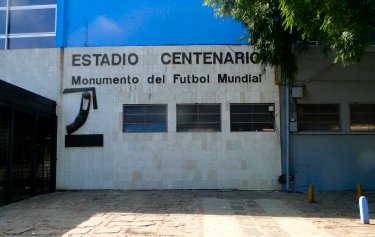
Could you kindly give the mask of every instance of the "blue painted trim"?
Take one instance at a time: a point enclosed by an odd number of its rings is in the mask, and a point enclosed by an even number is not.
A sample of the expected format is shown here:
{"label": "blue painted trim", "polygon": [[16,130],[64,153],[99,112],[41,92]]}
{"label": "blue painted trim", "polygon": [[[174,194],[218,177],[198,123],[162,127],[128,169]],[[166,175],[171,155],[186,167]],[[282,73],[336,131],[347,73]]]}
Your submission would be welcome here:
{"label": "blue painted trim", "polygon": [[65,0],[57,0],[57,11],[56,34],[56,47],[59,48],[64,47],[66,42],[65,37],[65,13],[66,13],[65,6]]}

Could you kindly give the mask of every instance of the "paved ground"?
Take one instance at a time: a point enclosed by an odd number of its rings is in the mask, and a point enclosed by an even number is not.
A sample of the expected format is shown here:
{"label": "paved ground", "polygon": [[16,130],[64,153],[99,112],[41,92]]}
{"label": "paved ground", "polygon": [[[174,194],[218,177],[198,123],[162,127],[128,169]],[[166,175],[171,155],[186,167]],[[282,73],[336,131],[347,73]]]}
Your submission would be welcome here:
{"label": "paved ground", "polygon": [[374,224],[365,225],[360,223],[356,192],[317,193],[315,197],[316,203],[310,204],[306,202],[306,194],[256,191],[214,191],[198,190],[140,191],[113,191],[87,191],[59,192],[39,196],[10,205],[0,207],[0,236],[96,236],[216,236],[275,236],[279,237],[294,236],[375,236],[375,221],[371,221],[371,217],[375,217],[375,192],[365,192],[370,205],[370,222]]}

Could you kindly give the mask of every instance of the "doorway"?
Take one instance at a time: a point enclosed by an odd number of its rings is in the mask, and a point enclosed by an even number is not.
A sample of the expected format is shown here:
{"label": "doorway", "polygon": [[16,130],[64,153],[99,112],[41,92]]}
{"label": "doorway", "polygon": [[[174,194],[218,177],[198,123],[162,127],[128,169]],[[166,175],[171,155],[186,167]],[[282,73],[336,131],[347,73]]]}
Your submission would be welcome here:
{"label": "doorway", "polygon": [[56,117],[55,113],[56,103],[48,99],[0,80],[0,186],[0,205],[24,199],[42,193],[55,191],[56,148]]}

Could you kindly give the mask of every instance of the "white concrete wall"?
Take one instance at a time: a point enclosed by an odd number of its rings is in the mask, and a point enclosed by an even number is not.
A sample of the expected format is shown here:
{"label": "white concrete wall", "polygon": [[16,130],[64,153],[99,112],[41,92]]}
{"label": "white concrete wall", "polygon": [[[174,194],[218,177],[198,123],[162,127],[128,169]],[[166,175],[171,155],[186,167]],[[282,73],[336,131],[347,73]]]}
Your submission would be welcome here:
{"label": "white concrete wall", "polygon": [[[279,100],[278,87],[275,83],[273,69],[267,68],[261,83],[239,84],[217,84],[217,73],[225,73],[241,75],[249,73],[256,75],[262,72],[260,66],[256,64],[235,65],[231,64],[221,65],[206,65],[202,64],[184,65],[163,65],[160,61],[160,55],[164,52],[190,52],[195,51],[214,52],[253,51],[246,46],[182,46],[164,46],[162,47],[122,47],[76,48],[64,49],[64,69],[62,74],[63,87],[60,89],[95,86],[98,100],[98,110],[91,109],[87,122],[74,134],[104,134],[104,147],[86,148],[64,148],[64,141],[66,133],[65,126],[73,121],[78,112],[81,93],[63,94],[59,100],[60,106],[59,113],[57,177],[57,189],[216,189],[280,189],[277,179],[281,172],[280,146],[277,132],[230,132],[230,103],[275,103],[277,129],[279,129]],[[180,103],[221,103],[222,132],[188,132],[176,133],[176,106]],[[123,133],[123,104],[160,104],[168,104],[168,133]],[[94,54],[97,53],[136,53],[139,57],[138,65],[112,66],[72,66],[72,54]],[[129,75],[138,77],[140,81],[137,85],[72,85],[72,75],[86,77],[118,77]],[[174,73],[202,75],[210,74],[210,84],[174,84],[172,78]],[[151,85],[145,80],[151,75],[166,75],[167,81],[162,85]]]}
{"label": "white concrete wall", "polygon": [[59,69],[59,49],[21,49],[19,50],[0,50],[0,79],[22,88],[56,101],[60,92],[59,75],[58,77]]}

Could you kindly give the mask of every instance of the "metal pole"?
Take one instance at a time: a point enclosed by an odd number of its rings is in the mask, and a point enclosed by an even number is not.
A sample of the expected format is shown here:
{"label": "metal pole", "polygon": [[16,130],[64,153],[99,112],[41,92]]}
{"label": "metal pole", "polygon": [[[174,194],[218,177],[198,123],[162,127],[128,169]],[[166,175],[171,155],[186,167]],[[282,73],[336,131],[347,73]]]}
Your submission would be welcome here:
{"label": "metal pole", "polygon": [[290,191],[290,180],[289,178],[290,174],[289,170],[290,146],[290,136],[289,129],[290,131],[290,126],[289,122],[290,120],[289,115],[290,117],[289,109],[290,107],[289,84],[286,78],[285,79],[285,105],[285,152],[285,159],[286,165],[285,163],[286,173],[286,191]]}

